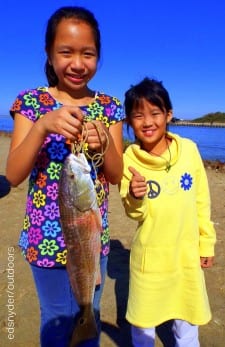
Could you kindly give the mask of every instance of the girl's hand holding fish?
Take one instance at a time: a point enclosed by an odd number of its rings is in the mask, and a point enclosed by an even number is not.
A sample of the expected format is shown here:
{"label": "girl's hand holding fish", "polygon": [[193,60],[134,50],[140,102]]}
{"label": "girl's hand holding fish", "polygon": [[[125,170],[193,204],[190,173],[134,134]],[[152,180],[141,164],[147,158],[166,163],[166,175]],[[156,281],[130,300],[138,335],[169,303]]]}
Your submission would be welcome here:
{"label": "girl's hand holding fish", "polygon": [[77,139],[78,135],[80,135],[82,131],[83,116],[82,112],[78,107],[74,106],[63,106],[59,109],[55,110],[48,113],[37,122],[36,125],[41,132],[46,136],[50,133],[60,134],[64,136],[68,139],[73,141]]}
{"label": "girl's hand holding fish", "polygon": [[123,151],[122,146],[122,124],[119,123],[111,126],[109,130],[104,124],[99,121],[94,121],[90,122],[84,123],[84,132],[83,137],[88,145],[89,155],[90,153],[90,158],[94,161],[96,166],[100,166],[103,165],[103,170],[106,180],[112,184],[117,184],[121,181],[123,167],[122,160],[121,161]]}
{"label": "girl's hand holding fish", "polygon": [[94,122],[89,122],[85,123],[84,137],[85,137],[88,144],[89,149],[93,151],[101,151],[105,149],[106,149],[109,139],[109,132],[106,126],[100,121],[92,121]]}
{"label": "girl's hand holding fish", "polygon": [[46,138],[49,134],[59,134],[64,136],[72,142],[77,140],[82,131],[83,115],[80,109],[74,106],[63,106],[56,110],[50,111],[42,116],[35,123],[18,113],[15,114],[14,121],[14,131],[12,138],[10,151],[7,162],[7,178],[12,186],[16,186],[22,182],[29,174],[33,167],[40,149]]}

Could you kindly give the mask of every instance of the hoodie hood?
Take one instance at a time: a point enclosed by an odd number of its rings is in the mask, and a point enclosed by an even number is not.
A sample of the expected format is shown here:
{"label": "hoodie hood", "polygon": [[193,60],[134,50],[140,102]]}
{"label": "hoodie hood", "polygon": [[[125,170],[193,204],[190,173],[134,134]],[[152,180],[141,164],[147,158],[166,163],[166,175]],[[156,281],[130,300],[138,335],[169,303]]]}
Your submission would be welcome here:
{"label": "hoodie hood", "polygon": [[172,167],[178,160],[180,156],[182,143],[181,138],[179,135],[168,132],[166,136],[172,140],[169,146],[169,150],[166,150],[163,154],[159,156],[153,155],[141,149],[139,144],[137,143],[131,145],[126,149],[125,154],[126,156],[130,157],[131,160],[144,168],[158,171],[162,170],[166,170],[168,166]]}

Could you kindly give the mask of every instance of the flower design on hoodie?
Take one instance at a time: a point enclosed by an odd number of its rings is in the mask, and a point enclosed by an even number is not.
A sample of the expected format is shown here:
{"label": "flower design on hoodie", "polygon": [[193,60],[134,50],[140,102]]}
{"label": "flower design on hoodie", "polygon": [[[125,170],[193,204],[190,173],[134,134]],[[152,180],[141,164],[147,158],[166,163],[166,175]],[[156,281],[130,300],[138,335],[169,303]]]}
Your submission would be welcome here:
{"label": "flower design on hoodie", "polygon": [[183,174],[180,180],[181,188],[184,190],[189,190],[191,188],[193,181],[193,179],[190,174],[186,173],[184,174]]}

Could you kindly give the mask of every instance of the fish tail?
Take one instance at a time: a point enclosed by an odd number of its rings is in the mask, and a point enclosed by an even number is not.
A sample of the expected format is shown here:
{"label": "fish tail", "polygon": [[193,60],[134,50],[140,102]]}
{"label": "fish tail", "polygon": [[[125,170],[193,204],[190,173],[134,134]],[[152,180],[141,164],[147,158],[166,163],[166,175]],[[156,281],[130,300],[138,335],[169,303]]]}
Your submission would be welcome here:
{"label": "fish tail", "polygon": [[95,338],[97,338],[98,334],[98,330],[97,327],[93,310],[91,305],[86,306],[82,309],[81,314],[76,323],[75,326],[69,346],[70,347],[75,347],[79,346],[81,342]]}

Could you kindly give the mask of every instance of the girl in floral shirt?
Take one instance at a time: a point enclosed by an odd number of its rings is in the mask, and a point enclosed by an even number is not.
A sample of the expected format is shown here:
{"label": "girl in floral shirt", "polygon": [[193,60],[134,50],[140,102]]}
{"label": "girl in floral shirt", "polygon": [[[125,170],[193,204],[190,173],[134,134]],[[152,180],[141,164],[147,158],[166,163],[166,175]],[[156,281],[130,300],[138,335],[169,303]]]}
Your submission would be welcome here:
{"label": "girl in floral shirt", "polygon": [[[29,176],[29,183],[25,217],[19,243],[26,260],[30,263],[40,302],[41,316],[41,346],[49,347],[54,346],[67,346],[72,329],[74,316],[80,311],[73,295],[65,265],[67,252],[61,229],[58,199],[58,185],[61,169],[66,158],[71,152],[70,143],[76,141],[81,133],[83,120],[86,119],[88,150],[99,151],[109,143],[104,158],[104,164],[96,169],[91,166],[91,174],[95,184],[97,179],[101,184],[96,185],[97,198],[102,217],[102,234],[101,267],[102,283],[95,289],[94,306],[98,327],[100,323],[99,304],[103,287],[109,249],[108,202],[108,183],[115,184],[119,183],[122,175],[122,123],[123,115],[121,103],[117,98],[89,89],[87,84],[96,73],[101,48],[100,35],[98,24],[92,13],[82,7],[63,7],[56,11],[48,21],[45,39],[45,47],[47,55],[45,70],[49,85],[21,92],[17,97],[10,111],[14,121],[14,129],[7,164],[7,178],[12,186],[16,186]],[[99,339],[87,342],[84,346],[99,346]],[[97,122],[101,130],[99,135],[93,122]]]}

